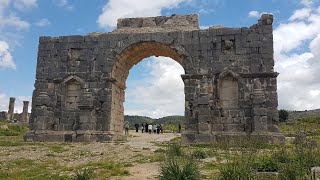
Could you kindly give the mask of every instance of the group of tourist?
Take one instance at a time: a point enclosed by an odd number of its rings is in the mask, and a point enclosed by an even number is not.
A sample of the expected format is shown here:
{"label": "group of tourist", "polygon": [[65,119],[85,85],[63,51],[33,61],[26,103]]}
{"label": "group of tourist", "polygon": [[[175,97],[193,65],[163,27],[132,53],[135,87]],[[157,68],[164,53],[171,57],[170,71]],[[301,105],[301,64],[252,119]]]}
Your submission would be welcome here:
{"label": "group of tourist", "polygon": [[[147,133],[151,134],[153,132],[155,134],[159,134],[164,132],[163,126],[160,124],[154,124],[142,123],[141,126],[141,133]],[[128,135],[129,133],[129,123],[127,120],[124,124],[125,134]],[[140,125],[137,123],[136,122],[135,127],[136,132],[139,132]],[[181,125],[179,122],[178,127],[178,133],[181,133]]]}
{"label": "group of tourist", "polygon": [[[143,133],[147,133],[151,134],[153,132],[154,134],[158,134],[163,133],[163,126],[160,124],[149,124],[147,123],[143,124],[142,122],[141,127],[141,132]],[[138,125],[136,122],[135,127],[137,133],[139,130],[139,126],[140,128],[139,123]]]}

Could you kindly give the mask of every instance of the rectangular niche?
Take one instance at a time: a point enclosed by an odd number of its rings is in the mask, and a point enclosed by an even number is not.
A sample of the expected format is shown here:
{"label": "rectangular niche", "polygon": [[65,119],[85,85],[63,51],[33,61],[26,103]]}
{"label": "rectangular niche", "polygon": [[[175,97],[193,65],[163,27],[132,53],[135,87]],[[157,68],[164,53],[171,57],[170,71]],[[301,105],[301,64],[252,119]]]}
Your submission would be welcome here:
{"label": "rectangular niche", "polygon": [[238,108],[239,100],[238,83],[237,79],[236,79],[231,76],[227,76],[222,79],[221,79],[219,83],[220,105],[223,109],[234,109]]}

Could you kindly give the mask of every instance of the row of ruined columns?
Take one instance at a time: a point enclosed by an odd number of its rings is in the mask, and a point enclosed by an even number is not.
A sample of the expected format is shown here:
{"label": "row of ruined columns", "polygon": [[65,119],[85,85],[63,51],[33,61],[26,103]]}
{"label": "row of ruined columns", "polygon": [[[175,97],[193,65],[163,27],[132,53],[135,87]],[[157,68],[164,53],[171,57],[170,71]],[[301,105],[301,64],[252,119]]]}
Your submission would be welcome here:
{"label": "row of ruined columns", "polygon": [[[10,97],[8,110],[7,115],[6,117],[8,121],[14,121],[16,120],[14,116],[15,99],[14,97]],[[23,101],[23,110],[21,116],[21,123],[28,123],[28,113],[29,101]]]}

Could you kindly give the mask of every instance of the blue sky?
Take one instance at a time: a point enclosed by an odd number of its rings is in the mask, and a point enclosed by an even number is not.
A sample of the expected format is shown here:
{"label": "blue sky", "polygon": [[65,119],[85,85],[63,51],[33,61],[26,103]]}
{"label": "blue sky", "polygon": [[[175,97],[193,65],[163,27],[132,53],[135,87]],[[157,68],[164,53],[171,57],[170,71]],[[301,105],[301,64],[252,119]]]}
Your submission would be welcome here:
{"label": "blue sky", "polygon": [[[193,0],[99,0],[0,0],[0,110],[7,110],[9,97],[13,96],[17,98],[16,105],[17,111],[21,111],[22,101],[31,99],[35,77],[38,40],[39,36],[85,35],[91,32],[102,32],[111,31],[116,27],[116,18],[198,13],[200,17],[200,28],[206,28],[213,25],[221,25],[227,27],[241,27],[250,26],[256,23],[261,13],[272,13],[275,18],[274,25],[275,57],[276,65],[274,69],[280,73],[278,80],[279,108],[302,110],[320,108],[320,50],[320,0]],[[184,106],[183,84],[179,75],[183,73],[183,69],[175,61],[162,57],[156,58],[152,57],[140,63],[131,70],[127,83],[125,110],[126,114],[136,114],[157,117],[176,114],[183,114]],[[165,94],[167,98],[163,98]]]}

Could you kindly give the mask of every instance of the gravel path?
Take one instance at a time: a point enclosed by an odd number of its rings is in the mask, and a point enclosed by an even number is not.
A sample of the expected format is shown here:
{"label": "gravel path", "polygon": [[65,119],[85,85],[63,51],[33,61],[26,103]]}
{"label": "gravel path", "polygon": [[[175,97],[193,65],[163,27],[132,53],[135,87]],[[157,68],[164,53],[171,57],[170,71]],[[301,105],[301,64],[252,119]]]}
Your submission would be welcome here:
{"label": "gravel path", "polygon": [[128,142],[124,143],[134,148],[149,149],[153,151],[154,151],[160,148],[160,147],[155,144],[157,143],[166,142],[177,137],[180,137],[181,135],[177,133],[173,133],[155,134],[150,134],[138,132],[139,133],[134,132],[130,132],[128,139]]}

